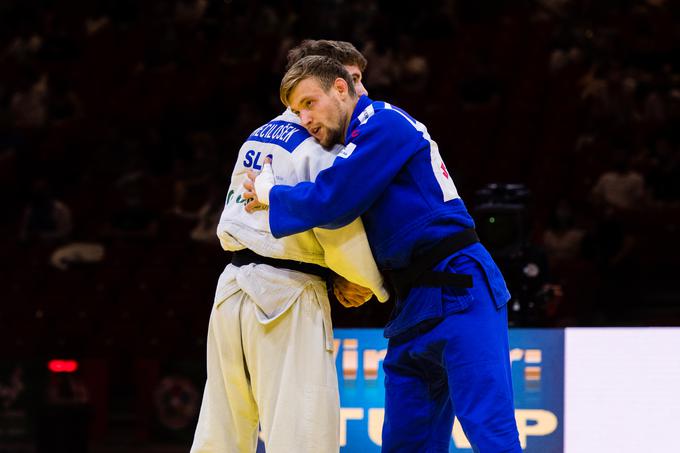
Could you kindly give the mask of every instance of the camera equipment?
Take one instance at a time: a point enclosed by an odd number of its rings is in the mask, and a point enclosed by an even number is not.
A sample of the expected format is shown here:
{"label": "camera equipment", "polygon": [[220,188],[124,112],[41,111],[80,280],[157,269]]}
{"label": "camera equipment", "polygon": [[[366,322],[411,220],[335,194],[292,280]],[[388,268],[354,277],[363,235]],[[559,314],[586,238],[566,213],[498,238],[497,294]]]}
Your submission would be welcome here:
{"label": "camera equipment", "polygon": [[472,214],[476,223],[476,229],[481,240],[501,269],[511,294],[511,299],[508,305],[509,325],[520,326],[539,326],[544,323],[546,303],[552,298],[552,291],[545,289],[548,282],[548,271],[547,260],[543,251],[529,241],[530,232],[529,207],[531,194],[527,187],[521,184],[506,184],[495,183],[487,185],[476,192],[475,205]]}

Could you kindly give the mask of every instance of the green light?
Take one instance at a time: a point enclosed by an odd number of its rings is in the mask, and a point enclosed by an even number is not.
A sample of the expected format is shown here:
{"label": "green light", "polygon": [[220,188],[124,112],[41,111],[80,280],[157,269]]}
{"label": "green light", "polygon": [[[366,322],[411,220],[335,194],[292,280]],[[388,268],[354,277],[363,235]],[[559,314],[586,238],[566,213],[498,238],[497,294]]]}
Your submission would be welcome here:
{"label": "green light", "polygon": [[495,217],[490,217],[489,219],[489,223],[493,224],[494,222],[495,224]]}

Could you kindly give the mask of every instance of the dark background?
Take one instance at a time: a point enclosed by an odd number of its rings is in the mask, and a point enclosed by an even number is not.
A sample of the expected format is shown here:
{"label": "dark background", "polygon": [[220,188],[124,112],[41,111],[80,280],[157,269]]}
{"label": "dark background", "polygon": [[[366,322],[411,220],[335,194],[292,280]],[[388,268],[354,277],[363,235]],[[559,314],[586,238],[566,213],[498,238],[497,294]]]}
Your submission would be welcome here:
{"label": "dark background", "polygon": [[[299,1],[277,2],[162,0],[3,0],[0,4],[0,200],[4,214],[0,222],[1,261],[0,348],[0,451],[86,451],[74,445],[86,435],[94,451],[185,451],[192,435],[204,377],[204,342],[215,283],[230,256],[221,250],[214,233],[237,150],[251,131],[282,111],[277,92],[287,50],[304,38],[349,40],[364,53],[369,62],[364,81],[370,96],[402,107],[426,125],[514,291],[510,322],[515,326],[680,325],[680,290],[677,285],[680,213],[680,3],[660,0],[422,0],[404,7],[388,1]],[[390,307],[373,304],[353,312],[333,304],[336,327],[376,327],[383,326]],[[45,364],[52,358],[79,359],[80,369],[72,375],[49,373]],[[499,189],[480,193],[490,183],[521,184],[529,194]],[[84,263],[93,251],[96,262]]]}

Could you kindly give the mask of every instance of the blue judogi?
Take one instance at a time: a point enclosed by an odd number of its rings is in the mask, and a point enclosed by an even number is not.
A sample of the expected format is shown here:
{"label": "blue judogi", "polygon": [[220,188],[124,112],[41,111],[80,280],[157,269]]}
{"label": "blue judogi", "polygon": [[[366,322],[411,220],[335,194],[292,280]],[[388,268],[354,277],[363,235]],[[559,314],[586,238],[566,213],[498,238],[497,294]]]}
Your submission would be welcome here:
{"label": "blue judogi", "polygon": [[[495,453],[521,451],[514,416],[508,346],[506,305],[509,295],[501,273],[484,247],[478,243],[456,252],[437,265],[436,270],[473,275],[473,289],[446,287],[414,287],[404,300],[398,300],[384,334],[389,340],[388,352],[383,364],[386,376],[386,407],[383,431],[383,452],[448,451],[454,414],[458,417],[475,451]],[[385,102],[375,102],[363,95],[354,110],[347,133],[345,149],[330,168],[320,172],[314,183],[300,183],[293,187],[277,185],[270,192],[270,228],[276,238],[318,227],[337,228],[361,215],[377,265],[384,270],[406,268],[416,258],[432,250],[442,239],[475,226],[426,128],[403,111]]]}

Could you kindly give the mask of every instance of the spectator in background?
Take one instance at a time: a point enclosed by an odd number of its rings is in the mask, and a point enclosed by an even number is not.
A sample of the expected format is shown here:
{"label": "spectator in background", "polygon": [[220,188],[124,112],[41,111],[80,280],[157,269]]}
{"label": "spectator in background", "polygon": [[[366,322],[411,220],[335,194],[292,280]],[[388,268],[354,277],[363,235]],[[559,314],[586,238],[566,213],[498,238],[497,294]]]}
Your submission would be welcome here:
{"label": "spectator in background", "polygon": [[91,242],[73,242],[57,248],[50,256],[50,264],[54,267],[63,271],[83,265],[98,263],[104,259],[105,252],[104,245]]}
{"label": "spectator in background", "polygon": [[646,95],[644,100],[642,113],[643,119],[646,122],[654,125],[663,124],[666,118],[666,110],[664,101],[664,97],[659,86],[653,84]]}
{"label": "spectator in background", "polygon": [[664,137],[659,137],[655,142],[654,153],[651,159],[651,167],[648,175],[650,191],[655,202],[667,202],[680,201],[680,153],[677,148],[671,141]]}
{"label": "spectator in background", "polygon": [[200,21],[204,14],[208,4],[208,0],[177,0],[175,4],[174,17],[176,23],[182,25],[188,25],[186,26],[194,25]]}
{"label": "spectator in background", "polygon": [[196,213],[202,205],[203,201],[209,198],[210,186],[210,177],[217,166],[217,154],[215,141],[209,133],[201,132],[191,132],[186,139],[187,146],[182,156],[178,156],[174,162],[174,196],[172,212],[181,216],[187,213]]}
{"label": "spectator in background", "polygon": [[488,55],[481,54],[476,56],[471,62],[470,67],[466,70],[467,76],[460,82],[460,92],[461,98],[465,107],[471,107],[485,105],[491,103],[497,102],[501,93],[499,81],[493,64]]}
{"label": "spectator in background", "polygon": [[0,62],[5,58],[12,58],[20,62],[24,62],[29,60],[35,56],[40,50],[43,44],[43,38],[37,33],[27,30],[23,30],[12,39],[9,44],[0,55]]}
{"label": "spectator in background", "polygon": [[47,119],[48,109],[47,111],[48,78],[46,74],[39,75],[31,69],[27,69],[21,77],[17,91],[12,95],[10,103],[10,111],[13,119],[14,127],[21,129],[38,129],[44,126]]}
{"label": "spectator in background", "polygon": [[1,192],[0,200],[12,199],[11,194],[19,178],[17,170],[17,154],[19,142],[18,138],[12,129],[10,116],[7,111],[2,108],[6,105],[3,101],[1,92],[0,95],[0,194]]}
{"label": "spectator in background", "polygon": [[550,214],[547,227],[543,234],[542,241],[549,265],[550,270],[555,284],[550,287],[556,297],[547,301],[546,314],[552,325],[561,326],[572,325],[578,322],[591,307],[591,289],[594,284],[593,279],[597,278],[592,265],[583,259],[583,244],[586,234],[586,230],[577,226],[573,205],[569,200],[562,198],[558,202]]}
{"label": "spectator in background", "polygon": [[84,25],[86,36],[93,36],[111,26],[111,21],[109,17],[101,11],[98,11],[93,14],[85,19]]}
{"label": "spectator in background", "polygon": [[613,208],[617,210],[626,210],[639,209],[644,207],[646,199],[645,181],[642,175],[638,172],[631,168],[628,156],[622,151],[617,151],[612,161],[612,168],[601,175],[597,181],[591,192],[592,198],[596,205],[604,206],[606,208]]}
{"label": "spectator in background", "polygon": [[406,35],[399,36],[399,45],[396,60],[399,62],[398,77],[400,89],[408,93],[421,95],[426,88],[429,78],[430,69],[426,57],[418,53],[412,38]]}
{"label": "spectator in background", "polygon": [[537,6],[536,19],[544,19],[559,18],[564,19],[573,5],[573,0],[537,0]]}
{"label": "spectator in background", "polygon": [[242,102],[236,107],[237,113],[236,120],[234,126],[235,130],[242,131],[252,130],[264,121],[266,121],[263,117],[261,111],[258,110],[256,106],[249,102]]}
{"label": "spectator in background", "polygon": [[549,68],[552,73],[557,73],[571,65],[577,65],[582,63],[583,59],[583,52],[578,46],[572,46],[567,49],[557,48],[551,51],[549,62]]}
{"label": "spectator in background", "polygon": [[396,81],[399,75],[398,72],[399,65],[394,52],[384,36],[380,36],[375,39],[368,42],[362,51],[366,58],[371,64],[366,67],[365,76],[364,78],[367,86],[370,86],[372,91],[377,97],[381,97],[383,93],[390,92],[394,87]]}
{"label": "spectator in background", "polygon": [[157,213],[149,205],[146,197],[150,192],[150,181],[138,155],[132,150],[129,159],[128,168],[114,184],[114,199],[112,203],[111,215],[105,228],[104,235],[113,238],[129,238],[150,239],[157,236],[159,224]]}
{"label": "spectator in background", "polygon": [[194,220],[196,222],[190,232],[190,239],[209,244],[219,245],[219,240],[215,233],[219,222],[221,212],[224,207],[223,178],[212,177],[208,182],[208,193],[203,204],[195,210],[185,210],[178,206],[175,207],[172,213],[182,218]]}
{"label": "spectator in background", "polygon": [[638,243],[638,239],[631,228],[633,217],[628,214],[648,208],[644,179],[642,175],[631,168],[629,156],[619,149],[612,158],[612,168],[601,175],[591,192],[591,198],[595,207],[600,209],[596,212],[595,225],[584,238],[584,253],[595,265],[602,279],[599,295],[593,308],[597,317],[601,317],[597,322],[620,315],[620,306],[630,299],[633,290],[631,286],[636,270],[636,265],[633,259]]}
{"label": "spectator in background", "polygon": [[[669,90],[668,111],[668,124],[680,124],[680,74],[678,74],[673,77],[677,80],[677,86]],[[669,134],[674,138],[676,143],[680,141],[680,132],[677,127],[675,128],[669,128]]]}
{"label": "spectator in background", "polygon": [[57,406],[67,406],[87,404],[89,401],[89,393],[82,379],[78,374],[68,373],[50,373],[50,381],[47,388],[47,402],[52,405]]}
{"label": "spectator in background", "polygon": [[573,208],[567,199],[561,199],[557,204],[550,216],[548,227],[543,234],[543,246],[548,257],[551,262],[551,268],[560,262],[573,260],[581,256],[582,242],[585,235],[585,230],[575,226],[575,222]]}
{"label": "spectator in background", "polygon": [[82,115],[82,103],[79,97],[73,89],[68,79],[62,76],[52,78],[48,107],[49,118],[53,125],[62,125],[70,121],[79,119]]}
{"label": "spectator in background", "polygon": [[123,195],[123,206],[114,212],[105,229],[104,235],[111,238],[150,239],[156,237],[158,232],[158,220],[152,210],[145,206],[140,198],[133,194],[129,193]]}
{"label": "spectator in background", "polygon": [[23,241],[30,241],[57,242],[65,240],[70,234],[73,227],[71,210],[66,204],[54,196],[47,180],[43,179],[38,179],[33,182],[30,200],[23,213],[21,221],[19,237]]}

